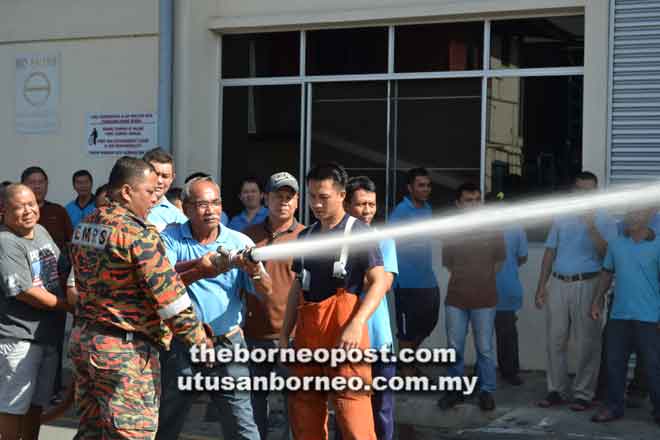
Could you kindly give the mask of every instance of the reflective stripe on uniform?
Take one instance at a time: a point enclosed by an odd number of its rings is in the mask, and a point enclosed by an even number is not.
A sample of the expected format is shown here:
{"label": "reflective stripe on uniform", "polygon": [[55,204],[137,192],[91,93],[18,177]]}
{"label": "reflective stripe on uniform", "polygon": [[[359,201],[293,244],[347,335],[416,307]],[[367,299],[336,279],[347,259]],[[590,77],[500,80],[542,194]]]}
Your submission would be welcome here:
{"label": "reflective stripe on uniform", "polygon": [[158,310],[158,315],[164,320],[174,317],[182,311],[186,309],[191,306],[191,301],[189,295],[186,293],[179,298],[175,301],[162,308]]}

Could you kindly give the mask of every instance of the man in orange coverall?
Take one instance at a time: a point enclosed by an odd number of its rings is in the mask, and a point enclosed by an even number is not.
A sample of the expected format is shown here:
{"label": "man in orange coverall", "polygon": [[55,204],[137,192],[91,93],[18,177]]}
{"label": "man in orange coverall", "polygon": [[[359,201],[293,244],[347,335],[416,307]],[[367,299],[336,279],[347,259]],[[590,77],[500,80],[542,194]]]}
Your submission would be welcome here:
{"label": "man in orange coverall", "polygon": [[[298,275],[290,293],[280,340],[280,347],[286,347],[292,330],[296,325],[294,348],[327,349],[333,348],[366,350],[370,345],[367,327],[367,321],[386,293],[387,286],[382,257],[377,242],[370,246],[352,250],[347,246],[335,255],[318,256],[294,259],[293,269]],[[294,437],[299,440],[328,439],[327,422],[328,397],[333,400],[338,428],[345,440],[376,440],[369,392],[344,390],[302,390],[290,393],[289,406],[289,420]],[[316,165],[309,172],[306,179],[310,207],[318,221],[301,232],[298,239],[311,239],[316,237],[364,232],[370,228],[345,212],[343,205],[348,177],[343,167],[334,163]],[[291,367],[291,373],[299,377],[326,376],[359,377],[368,385],[371,381],[371,366],[366,363],[353,363],[345,362],[333,368],[328,364],[311,363],[295,364]],[[358,294],[366,290],[366,296],[360,301]]]}

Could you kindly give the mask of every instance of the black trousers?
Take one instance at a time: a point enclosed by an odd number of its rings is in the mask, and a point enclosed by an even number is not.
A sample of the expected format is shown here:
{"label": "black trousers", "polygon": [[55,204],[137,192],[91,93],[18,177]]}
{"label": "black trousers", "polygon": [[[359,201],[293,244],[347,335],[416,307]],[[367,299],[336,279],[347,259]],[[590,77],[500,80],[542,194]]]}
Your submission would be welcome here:
{"label": "black trousers", "polygon": [[515,311],[497,311],[495,318],[495,328],[497,348],[497,359],[500,372],[503,377],[511,377],[519,374],[519,350],[517,326],[516,327],[517,316]]}

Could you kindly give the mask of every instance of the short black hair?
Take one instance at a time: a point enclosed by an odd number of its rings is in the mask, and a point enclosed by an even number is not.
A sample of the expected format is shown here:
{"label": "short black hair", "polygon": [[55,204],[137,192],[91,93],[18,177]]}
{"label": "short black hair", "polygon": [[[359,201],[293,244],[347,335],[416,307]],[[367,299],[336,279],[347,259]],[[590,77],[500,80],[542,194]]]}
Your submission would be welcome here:
{"label": "short black hair", "polygon": [[353,194],[359,190],[363,190],[369,192],[376,193],[376,185],[369,177],[365,176],[357,176],[349,178],[346,187],[346,199],[348,202],[352,201]]}
{"label": "short black hair", "polygon": [[243,186],[247,183],[253,183],[257,185],[259,192],[263,192],[263,187],[261,183],[257,178],[253,176],[243,178],[240,182],[239,188],[239,192],[243,190]]}
{"label": "short black hair", "polygon": [[345,190],[348,180],[348,175],[344,167],[335,162],[328,162],[315,165],[309,171],[306,176],[306,181],[308,184],[310,180],[322,181],[323,180],[333,180],[334,184],[342,190]]}
{"label": "short black hair", "polygon": [[598,184],[598,180],[597,176],[593,173],[589,171],[581,171],[575,175],[574,182],[578,180],[589,180],[593,181],[597,186]]}
{"label": "short black hair", "polygon": [[455,196],[455,200],[458,201],[460,200],[463,193],[466,192],[477,192],[481,193],[481,191],[480,187],[472,182],[466,182],[462,184],[456,189]]}
{"label": "short black hair", "polygon": [[184,181],[184,184],[187,183],[193,179],[203,177],[211,177],[210,174],[202,172],[194,172],[186,177]]}
{"label": "short black hair", "polygon": [[48,176],[44,170],[41,167],[37,166],[30,166],[23,171],[21,175],[21,183],[25,183],[26,180],[33,174],[37,173],[41,173],[44,177],[47,182],[48,180]]}
{"label": "short black hair", "polygon": [[176,200],[182,200],[182,188],[176,187],[172,187],[166,192],[165,196],[168,201],[173,204],[174,204]]}
{"label": "short black hair", "polygon": [[422,167],[416,167],[418,168],[413,168],[408,171],[407,174],[407,183],[411,185],[415,182],[416,178],[421,176],[424,177],[430,177],[429,173],[427,169]]}
{"label": "short black hair", "polygon": [[173,164],[174,163],[172,155],[171,155],[159,147],[157,147],[148,151],[142,158],[145,162],[152,163],[152,162],[164,164]]}
{"label": "short black hair", "polygon": [[152,165],[144,160],[128,156],[123,156],[117,160],[110,173],[109,181],[108,183],[110,190],[117,190],[126,184],[131,184],[135,179],[144,178],[145,171],[156,172]]}
{"label": "short black hair", "polygon": [[72,183],[75,183],[76,178],[81,177],[88,177],[93,184],[93,178],[91,174],[88,170],[83,169],[77,171],[73,173],[72,178]]}
{"label": "short black hair", "polygon": [[14,182],[7,180],[0,182],[0,186],[5,187],[6,187],[12,184]]}
{"label": "short black hair", "polygon": [[94,194],[94,196],[95,198],[99,196],[101,193],[106,192],[106,193],[109,192],[110,188],[109,184],[105,183],[105,184],[99,186],[96,190]]}

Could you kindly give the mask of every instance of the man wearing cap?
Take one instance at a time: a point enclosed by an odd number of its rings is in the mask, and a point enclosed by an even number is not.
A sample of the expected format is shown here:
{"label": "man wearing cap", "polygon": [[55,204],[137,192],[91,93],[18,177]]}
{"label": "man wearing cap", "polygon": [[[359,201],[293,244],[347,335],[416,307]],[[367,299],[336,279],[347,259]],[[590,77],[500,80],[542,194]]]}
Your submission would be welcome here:
{"label": "man wearing cap", "polygon": [[[247,295],[247,315],[244,328],[249,349],[262,349],[277,348],[279,336],[282,326],[288,295],[295,278],[295,273],[291,270],[292,259],[263,263],[272,280],[272,293],[262,302],[251,295]],[[297,222],[294,216],[298,207],[298,198],[299,186],[297,180],[287,172],[279,172],[271,176],[266,186],[266,201],[268,208],[268,216],[264,221],[247,228],[244,232],[258,247],[288,242],[296,239],[304,226]],[[252,405],[255,418],[262,440],[266,440],[268,433],[268,392],[252,392]],[[267,377],[274,371],[278,371],[277,364],[265,362],[257,364],[251,364],[250,368],[252,377]],[[282,370],[279,374],[286,374]]]}

